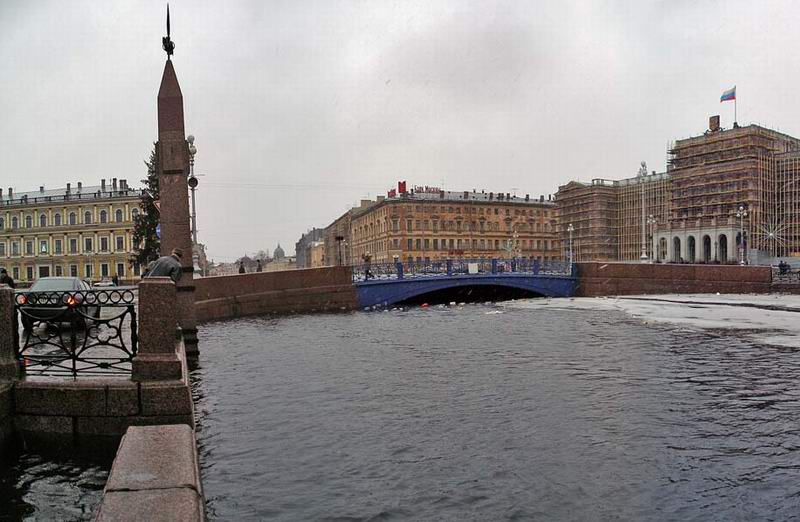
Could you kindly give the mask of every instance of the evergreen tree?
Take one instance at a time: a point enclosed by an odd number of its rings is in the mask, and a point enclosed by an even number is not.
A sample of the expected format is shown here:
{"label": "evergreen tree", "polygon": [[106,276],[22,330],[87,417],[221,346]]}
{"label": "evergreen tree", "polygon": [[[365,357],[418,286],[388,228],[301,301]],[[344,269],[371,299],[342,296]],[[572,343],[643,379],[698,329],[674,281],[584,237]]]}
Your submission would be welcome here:
{"label": "evergreen tree", "polygon": [[156,233],[156,228],[159,223],[159,212],[155,205],[155,201],[159,200],[159,184],[157,168],[158,162],[157,146],[155,142],[148,161],[144,161],[147,168],[147,178],[141,181],[146,186],[140,198],[140,211],[134,221],[134,231],[133,235],[134,253],[133,262],[138,262],[143,269],[149,263],[159,257],[160,247],[160,241]]}

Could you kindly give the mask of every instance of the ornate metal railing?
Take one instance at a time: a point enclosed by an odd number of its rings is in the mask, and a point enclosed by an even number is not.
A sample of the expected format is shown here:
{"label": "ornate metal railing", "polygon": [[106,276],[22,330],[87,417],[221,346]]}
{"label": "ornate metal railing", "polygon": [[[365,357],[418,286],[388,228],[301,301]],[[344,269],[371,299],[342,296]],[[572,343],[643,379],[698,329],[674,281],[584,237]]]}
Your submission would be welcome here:
{"label": "ornate metal railing", "polygon": [[777,268],[773,268],[772,273],[772,284],[785,284],[800,285],[800,271],[787,268],[782,270]]}
{"label": "ornate metal railing", "polygon": [[375,263],[353,266],[352,278],[354,282],[407,279],[425,277],[491,275],[524,273],[538,275],[547,275],[568,276],[572,275],[572,269],[569,262],[552,260],[543,262],[526,258],[504,259],[480,258],[482,259],[460,259],[417,262]]}
{"label": "ornate metal railing", "polygon": [[23,329],[23,334],[18,336],[16,354],[27,374],[38,375],[99,375],[130,374],[131,362],[137,351],[137,329],[136,294],[133,287],[118,287],[112,289],[54,292],[18,292],[15,297],[15,310]]}

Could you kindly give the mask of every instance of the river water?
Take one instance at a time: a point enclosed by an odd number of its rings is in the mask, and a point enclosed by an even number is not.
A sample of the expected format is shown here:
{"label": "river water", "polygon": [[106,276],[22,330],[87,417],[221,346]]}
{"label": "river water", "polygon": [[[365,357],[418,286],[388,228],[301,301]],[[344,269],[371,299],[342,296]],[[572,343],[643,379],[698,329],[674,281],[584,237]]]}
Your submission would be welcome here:
{"label": "river water", "polygon": [[794,348],[765,345],[727,329],[706,330],[647,323],[618,311],[516,306],[512,303],[378,312],[233,320],[201,326],[201,367],[194,372],[202,471],[210,518],[222,520],[786,520],[800,514],[800,353]]}

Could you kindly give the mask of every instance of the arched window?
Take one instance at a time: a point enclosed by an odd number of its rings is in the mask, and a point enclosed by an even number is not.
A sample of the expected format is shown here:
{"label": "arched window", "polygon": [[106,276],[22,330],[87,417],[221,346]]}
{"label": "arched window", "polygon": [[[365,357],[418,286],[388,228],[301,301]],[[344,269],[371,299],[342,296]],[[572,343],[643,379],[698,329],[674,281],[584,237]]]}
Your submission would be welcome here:
{"label": "arched window", "polygon": [[15,229],[19,227],[18,218],[16,217],[12,217],[11,226]]}
{"label": "arched window", "polygon": [[25,217],[25,224],[26,228],[32,228],[33,226],[33,221],[32,216],[29,215]]}
{"label": "arched window", "polygon": [[121,223],[123,220],[123,213],[121,209],[117,209],[115,212],[115,221],[119,223]]}
{"label": "arched window", "polygon": [[45,214],[41,214],[39,220],[39,225],[42,229],[43,228],[47,226],[47,218]]}
{"label": "arched window", "polygon": [[91,224],[92,222],[92,215],[90,211],[86,211],[84,214],[84,224]]}
{"label": "arched window", "polygon": [[76,214],[75,212],[71,212],[69,215],[69,225],[76,225],[77,219]]}
{"label": "arched window", "polygon": [[100,215],[100,223],[107,223],[107,220],[108,214],[106,210],[101,210]]}
{"label": "arched window", "polygon": [[54,216],[54,225],[57,226],[61,226],[61,217],[60,213],[56,213]]}
{"label": "arched window", "polygon": [[0,230],[4,229],[4,220],[1,216],[0,219]]}
{"label": "arched window", "polygon": [[131,212],[132,219],[135,220],[137,216],[138,218],[139,213],[139,209],[138,208],[134,208]]}

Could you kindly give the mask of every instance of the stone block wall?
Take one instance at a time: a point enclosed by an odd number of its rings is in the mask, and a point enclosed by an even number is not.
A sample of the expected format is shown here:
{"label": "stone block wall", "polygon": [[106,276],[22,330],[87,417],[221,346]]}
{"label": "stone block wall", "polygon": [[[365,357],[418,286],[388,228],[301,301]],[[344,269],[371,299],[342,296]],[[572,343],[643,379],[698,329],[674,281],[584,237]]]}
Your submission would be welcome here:
{"label": "stone block wall", "polygon": [[652,264],[590,262],[577,264],[578,280],[576,296],[589,297],[624,295],[691,293],[769,293],[771,282],[771,267],[754,266],[714,265]]}
{"label": "stone block wall", "polygon": [[207,321],[224,319],[249,315],[316,312],[357,309],[358,305],[356,291],[352,283],[352,275],[350,267],[327,267],[321,268],[242,274],[202,278],[195,280],[195,307],[198,321]]}

